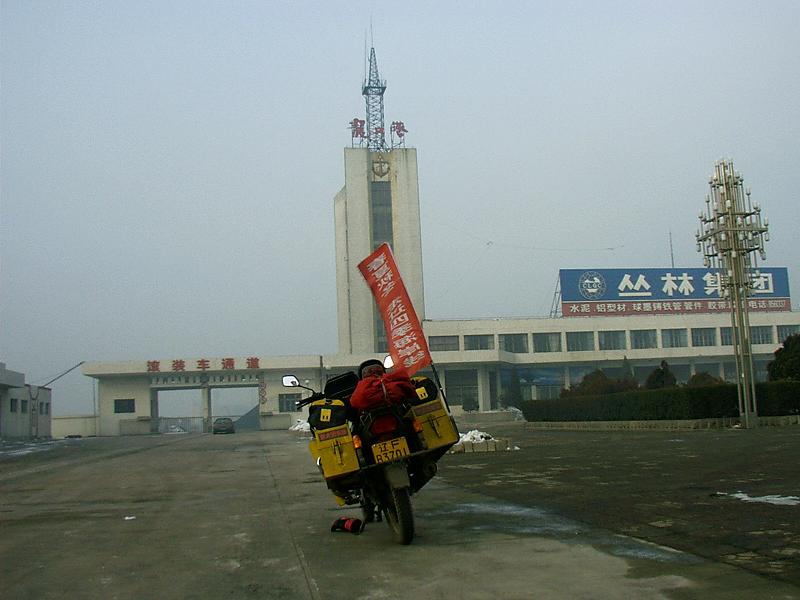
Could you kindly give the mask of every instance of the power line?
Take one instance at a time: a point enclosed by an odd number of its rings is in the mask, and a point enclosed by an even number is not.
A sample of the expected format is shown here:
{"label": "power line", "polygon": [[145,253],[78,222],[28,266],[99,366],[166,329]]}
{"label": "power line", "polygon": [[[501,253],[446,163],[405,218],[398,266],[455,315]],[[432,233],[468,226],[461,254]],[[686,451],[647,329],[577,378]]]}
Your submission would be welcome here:
{"label": "power line", "polygon": [[57,380],[66,375],[86,362],[81,360],[80,362],[43,384],[35,384],[41,387],[46,387]]}

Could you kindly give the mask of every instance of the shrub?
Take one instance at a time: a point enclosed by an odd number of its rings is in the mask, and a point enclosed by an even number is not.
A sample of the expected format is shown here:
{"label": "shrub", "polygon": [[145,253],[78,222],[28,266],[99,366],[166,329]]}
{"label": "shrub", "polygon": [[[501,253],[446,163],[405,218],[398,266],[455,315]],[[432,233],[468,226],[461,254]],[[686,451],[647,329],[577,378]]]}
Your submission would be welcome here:
{"label": "shrub", "polygon": [[658,389],[670,387],[674,387],[676,384],[676,378],[669,368],[666,361],[662,360],[659,367],[649,374],[645,383],[645,388],[650,389]]}
{"label": "shrub", "polygon": [[625,379],[610,379],[602,370],[598,369],[585,375],[579,384],[569,389],[563,389],[561,392],[561,397],[587,396],[612,394],[630,390],[638,387],[637,383],[633,380]]}
{"label": "shrub", "polygon": [[723,380],[714,376],[707,372],[698,372],[691,376],[686,385],[690,387],[700,387],[718,385],[722,385],[726,383]]}
{"label": "shrub", "polygon": [[[573,396],[551,401],[523,401],[520,407],[526,419],[532,421],[676,420],[733,417],[739,416],[737,387],[731,384],[717,384],[709,386],[686,386],[648,390],[644,389],[609,395]],[[800,381],[783,381],[756,384],[758,411],[761,416],[776,416],[800,414]]]}

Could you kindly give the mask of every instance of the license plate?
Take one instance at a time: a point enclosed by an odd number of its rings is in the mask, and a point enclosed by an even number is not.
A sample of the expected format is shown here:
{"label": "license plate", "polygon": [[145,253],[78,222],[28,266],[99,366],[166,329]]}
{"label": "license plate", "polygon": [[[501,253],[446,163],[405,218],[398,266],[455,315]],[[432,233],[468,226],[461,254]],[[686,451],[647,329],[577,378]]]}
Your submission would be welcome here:
{"label": "license plate", "polygon": [[403,436],[386,441],[377,443],[372,445],[372,451],[376,463],[384,463],[393,461],[409,455],[410,453],[406,439]]}

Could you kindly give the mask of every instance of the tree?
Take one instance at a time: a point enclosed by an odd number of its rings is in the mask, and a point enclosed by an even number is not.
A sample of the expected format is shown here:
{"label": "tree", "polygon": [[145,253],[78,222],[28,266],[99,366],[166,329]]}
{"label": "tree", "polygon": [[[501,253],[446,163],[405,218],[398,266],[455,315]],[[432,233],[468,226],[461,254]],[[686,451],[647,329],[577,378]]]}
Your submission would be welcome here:
{"label": "tree", "polygon": [[714,376],[707,372],[703,371],[704,372],[698,372],[691,376],[686,385],[690,387],[699,387],[715,385],[720,385],[726,383],[721,379]]}
{"label": "tree", "polygon": [[622,375],[621,380],[626,381],[626,380],[635,381],[635,377],[634,373],[633,368],[630,362],[627,358],[627,356],[624,356],[622,365],[621,369],[622,371]]}
{"label": "tree", "polygon": [[800,334],[795,334],[786,338],[781,346],[774,353],[775,359],[768,364],[768,373],[770,381],[781,380],[800,380]]}
{"label": "tree", "polygon": [[662,360],[659,367],[657,367],[649,374],[645,383],[645,387],[648,389],[657,389],[669,387],[674,387],[676,384],[676,377],[670,370],[666,361]]}
{"label": "tree", "polygon": [[639,388],[638,380],[637,382],[633,368],[629,360],[624,356],[621,369],[622,371],[622,376],[618,381],[621,391],[635,390]]}

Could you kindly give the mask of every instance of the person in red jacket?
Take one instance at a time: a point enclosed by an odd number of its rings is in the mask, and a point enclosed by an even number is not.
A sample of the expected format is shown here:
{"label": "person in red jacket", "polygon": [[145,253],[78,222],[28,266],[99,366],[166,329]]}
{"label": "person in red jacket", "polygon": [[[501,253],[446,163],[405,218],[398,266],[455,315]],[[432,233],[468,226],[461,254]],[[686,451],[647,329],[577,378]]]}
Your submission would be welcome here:
{"label": "person in red jacket", "polygon": [[362,362],[358,370],[360,380],[355,389],[350,399],[350,405],[360,411],[386,404],[400,404],[407,401],[416,394],[415,387],[406,370],[402,366],[387,373],[381,362],[375,358]]}

